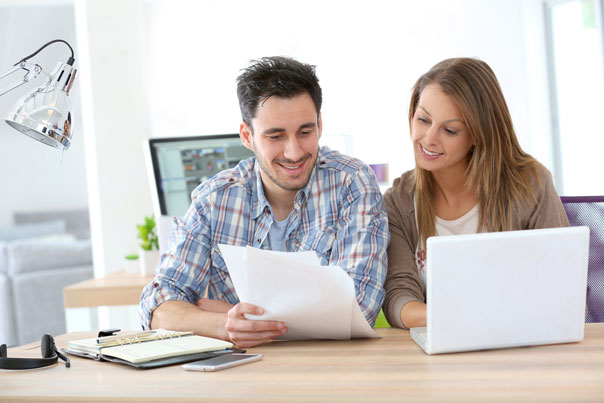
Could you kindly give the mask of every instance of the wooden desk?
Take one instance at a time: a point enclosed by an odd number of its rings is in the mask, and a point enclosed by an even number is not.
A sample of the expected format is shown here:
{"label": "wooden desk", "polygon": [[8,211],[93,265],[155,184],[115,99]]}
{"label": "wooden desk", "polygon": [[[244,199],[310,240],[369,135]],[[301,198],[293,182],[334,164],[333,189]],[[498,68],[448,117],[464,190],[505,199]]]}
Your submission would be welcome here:
{"label": "wooden desk", "polygon": [[[585,341],[578,343],[431,356],[424,354],[410,338],[409,332],[398,329],[377,329],[384,338],[375,340],[275,342],[248,351],[265,355],[262,361],[214,373],[188,372],[177,366],[148,370],[138,370],[125,366],[72,357],[72,368],[60,364],[49,368],[22,372],[0,370],[0,400],[141,401],[151,400],[196,401],[205,400],[260,401],[438,401],[458,402],[479,401],[583,402],[604,400],[604,324],[590,324],[586,326]],[[9,356],[40,356],[39,348],[27,350],[25,346],[9,350]],[[58,347],[64,347],[69,339],[90,337],[90,333],[62,335],[56,339]]]}
{"label": "wooden desk", "polygon": [[65,287],[63,291],[65,308],[93,307],[100,306],[133,305],[138,305],[142,290],[146,284],[153,280],[153,276],[145,276],[123,272],[113,273],[101,278],[90,279]]}

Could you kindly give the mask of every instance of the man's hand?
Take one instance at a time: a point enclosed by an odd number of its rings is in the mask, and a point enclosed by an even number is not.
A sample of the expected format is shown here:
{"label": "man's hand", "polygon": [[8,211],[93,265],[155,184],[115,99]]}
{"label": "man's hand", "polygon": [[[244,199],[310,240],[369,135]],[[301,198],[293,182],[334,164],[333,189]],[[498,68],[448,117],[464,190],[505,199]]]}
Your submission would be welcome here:
{"label": "man's hand", "polygon": [[264,312],[263,308],[247,303],[239,303],[227,311],[227,319],[225,327],[229,338],[237,347],[245,348],[254,346],[265,343],[276,337],[287,333],[287,329],[284,323],[280,321],[247,320],[243,314],[262,315]]}
{"label": "man's hand", "polygon": [[225,338],[231,341],[238,347],[246,348],[265,343],[276,337],[287,333],[287,329],[283,322],[277,321],[259,321],[249,320],[245,318],[244,314],[261,315],[264,313],[263,309],[255,305],[244,303],[240,303],[234,306],[226,302],[207,298],[202,298],[197,301],[195,305],[204,311],[220,313],[226,313],[227,315],[225,326]]}

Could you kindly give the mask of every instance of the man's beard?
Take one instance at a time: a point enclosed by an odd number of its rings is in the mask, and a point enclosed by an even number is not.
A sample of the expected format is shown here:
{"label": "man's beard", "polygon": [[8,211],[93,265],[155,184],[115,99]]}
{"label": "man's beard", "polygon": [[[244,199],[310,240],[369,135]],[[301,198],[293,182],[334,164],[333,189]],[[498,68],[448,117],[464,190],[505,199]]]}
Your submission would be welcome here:
{"label": "man's beard", "polygon": [[[263,160],[260,158],[256,158],[262,171],[278,186],[283,189],[287,191],[297,191],[304,188],[307,185],[317,160],[319,153],[317,149],[317,153],[314,159],[310,165],[310,168],[307,176],[303,184],[299,185],[292,185],[278,178],[276,174],[274,176],[264,164]],[[297,161],[292,161],[288,159],[275,159],[271,162],[274,164],[285,164],[296,165],[304,161],[311,159],[312,155],[309,153],[304,156],[304,157]],[[254,149],[257,157],[258,154],[255,149],[255,144]]]}

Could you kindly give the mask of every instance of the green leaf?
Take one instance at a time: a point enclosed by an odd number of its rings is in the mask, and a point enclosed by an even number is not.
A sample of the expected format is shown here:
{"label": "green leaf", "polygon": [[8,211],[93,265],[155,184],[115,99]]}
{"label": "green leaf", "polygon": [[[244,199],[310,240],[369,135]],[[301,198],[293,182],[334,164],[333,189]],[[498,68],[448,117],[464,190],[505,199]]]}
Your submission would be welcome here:
{"label": "green leaf", "polygon": [[136,225],[138,232],[137,238],[141,241],[140,246],[143,250],[159,249],[158,240],[155,227],[155,219],[153,215],[149,217],[144,217],[145,223]]}

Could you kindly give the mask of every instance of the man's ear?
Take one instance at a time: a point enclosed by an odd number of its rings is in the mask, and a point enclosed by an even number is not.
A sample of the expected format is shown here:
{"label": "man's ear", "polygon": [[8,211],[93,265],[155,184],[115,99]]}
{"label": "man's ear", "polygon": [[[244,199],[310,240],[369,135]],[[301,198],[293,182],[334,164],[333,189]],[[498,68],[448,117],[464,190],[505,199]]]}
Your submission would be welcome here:
{"label": "man's ear", "polygon": [[323,115],[319,114],[318,119],[318,133],[319,139],[320,139],[322,132],[322,116]]}
{"label": "man's ear", "polygon": [[246,122],[242,122],[240,125],[240,133],[239,131],[241,141],[245,147],[252,151],[254,151],[252,136],[251,128],[249,126]]}

